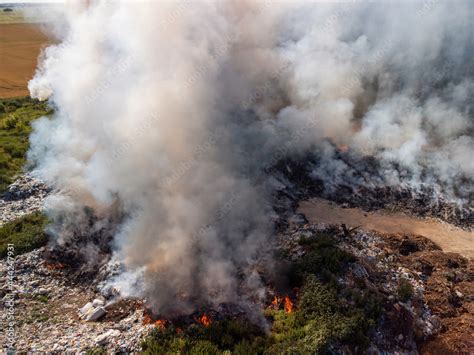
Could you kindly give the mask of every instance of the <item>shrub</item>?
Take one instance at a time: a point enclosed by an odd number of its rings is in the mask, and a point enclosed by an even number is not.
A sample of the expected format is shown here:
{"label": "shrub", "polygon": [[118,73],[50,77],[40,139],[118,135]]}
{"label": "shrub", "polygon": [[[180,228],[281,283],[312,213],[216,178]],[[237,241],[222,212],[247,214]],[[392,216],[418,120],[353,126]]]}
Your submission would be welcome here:
{"label": "shrub", "polygon": [[37,295],[36,298],[39,302],[46,303],[48,303],[49,299],[50,298],[46,295]]}
{"label": "shrub", "polygon": [[398,283],[397,292],[399,299],[405,302],[409,300],[413,297],[414,293],[414,291],[413,287],[410,282],[406,279],[405,278],[401,278]]}
{"label": "shrub", "polygon": [[318,317],[328,317],[337,312],[340,307],[337,294],[335,290],[328,287],[319,282],[314,276],[308,277],[308,278],[303,290],[298,306],[301,315],[306,321]]}
{"label": "shrub", "polygon": [[14,129],[19,121],[18,117],[14,116],[16,115],[11,114],[4,119],[3,124],[3,128],[7,130],[11,130]]}
{"label": "shrub", "polygon": [[220,354],[219,348],[213,343],[209,341],[201,340],[203,341],[197,341],[191,348],[188,353],[192,355],[202,355],[206,354],[207,355],[211,355]]}
{"label": "shrub", "polygon": [[265,340],[262,332],[257,326],[242,320],[221,320],[212,322],[208,327],[192,325],[187,328],[180,334],[176,334],[174,326],[171,326],[165,329],[155,329],[150,336],[143,341],[142,346],[145,354],[219,354],[230,351],[237,354],[257,354],[262,353],[265,346]]}
{"label": "shrub", "polygon": [[318,275],[321,279],[330,280],[343,272],[348,264],[355,261],[355,257],[351,254],[337,247],[334,240],[329,236],[323,234],[309,238],[302,238],[299,243],[306,249],[306,254],[301,258],[293,262],[290,272],[290,282],[296,286],[300,286],[307,275]]}

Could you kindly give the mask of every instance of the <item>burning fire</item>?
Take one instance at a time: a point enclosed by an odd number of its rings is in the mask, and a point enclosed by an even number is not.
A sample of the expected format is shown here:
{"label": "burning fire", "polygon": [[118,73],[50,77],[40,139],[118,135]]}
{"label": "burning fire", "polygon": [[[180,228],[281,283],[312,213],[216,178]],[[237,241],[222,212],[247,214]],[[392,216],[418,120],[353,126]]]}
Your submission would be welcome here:
{"label": "burning fire", "polygon": [[284,308],[285,312],[290,313],[292,313],[294,308],[293,304],[289,296],[287,295],[283,298],[284,297],[279,297],[275,295],[273,300],[271,303],[271,304],[275,309],[279,309],[280,306],[283,300],[284,304]]}
{"label": "burning fire", "polygon": [[211,324],[211,320],[209,316],[205,314],[203,315],[199,318],[199,322],[204,326],[206,327],[210,325]]}
{"label": "burning fire", "polygon": [[159,319],[155,321],[152,318],[147,312],[145,312],[143,322],[144,325],[152,324],[156,326],[156,327],[165,328],[166,322],[166,320]]}
{"label": "burning fire", "polygon": [[153,322],[152,318],[146,313],[144,315],[143,324],[145,325],[152,324]]}
{"label": "burning fire", "polygon": [[64,269],[65,267],[65,265],[61,263],[57,262],[59,263],[45,263],[46,268],[51,271],[53,270],[57,270]]}
{"label": "burning fire", "polygon": [[155,321],[154,324],[157,327],[165,328],[166,321],[164,320],[159,319]]}
{"label": "burning fire", "polygon": [[340,152],[348,152],[349,150],[349,146],[346,144],[339,144],[341,145],[337,145],[337,150]]}
{"label": "burning fire", "polygon": [[293,311],[293,304],[291,300],[288,296],[285,296],[284,303],[285,301],[284,305],[285,311],[288,313],[292,313]]}
{"label": "burning fire", "polygon": [[278,296],[275,296],[272,302],[272,305],[277,308],[278,308],[279,305],[281,301]]}

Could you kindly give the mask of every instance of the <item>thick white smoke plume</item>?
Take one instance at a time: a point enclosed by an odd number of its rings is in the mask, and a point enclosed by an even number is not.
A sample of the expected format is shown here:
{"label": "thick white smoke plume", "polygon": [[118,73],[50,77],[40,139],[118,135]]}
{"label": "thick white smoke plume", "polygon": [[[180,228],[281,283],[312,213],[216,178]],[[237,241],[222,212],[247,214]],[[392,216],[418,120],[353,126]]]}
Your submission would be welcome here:
{"label": "thick white smoke plume", "polygon": [[[355,155],[371,155],[382,163],[385,184],[429,184],[446,194],[468,201],[474,169],[473,112],[472,16],[472,2],[339,3],[203,2],[97,2],[86,7],[66,8],[61,25],[52,30],[62,41],[46,49],[30,87],[31,96],[52,101],[57,113],[51,118],[42,118],[34,124],[29,157],[36,165],[36,172],[60,191],[47,201],[57,243],[63,244],[89,234],[111,236],[114,258],[123,262],[125,272],[113,280],[125,293],[146,296],[158,312],[186,312],[203,303],[242,302],[242,294],[256,301],[261,295],[256,263],[267,250],[271,234],[271,188],[264,170],[281,159],[317,150],[325,158],[327,170],[314,173],[334,180],[346,172],[342,163],[333,159],[334,145],[346,145]],[[92,248],[85,246],[84,254],[97,257]]]}

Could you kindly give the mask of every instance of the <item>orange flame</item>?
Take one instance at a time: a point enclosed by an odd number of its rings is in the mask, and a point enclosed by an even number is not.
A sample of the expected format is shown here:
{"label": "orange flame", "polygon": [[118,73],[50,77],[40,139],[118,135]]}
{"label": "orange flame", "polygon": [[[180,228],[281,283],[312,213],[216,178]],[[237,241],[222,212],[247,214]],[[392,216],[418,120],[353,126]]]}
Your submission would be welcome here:
{"label": "orange flame", "polygon": [[211,320],[210,317],[205,314],[203,315],[199,318],[199,322],[204,326],[206,327],[210,325],[211,324]]}
{"label": "orange flame", "polygon": [[61,263],[46,263],[45,265],[47,269],[51,271],[53,270],[64,269],[65,267],[65,265]]}
{"label": "orange flame", "polygon": [[156,327],[165,328],[166,321],[164,320],[159,319],[155,321],[154,324]]}
{"label": "orange flame", "polygon": [[274,296],[274,298],[272,302],[272,304],[274,307],[278,307],[278,306],[280,302],[280,298],[279,300],[278,296]]}
{"label": "orange flame", "polygon": [[145,313],[144,316],[143,321],[143,325],[145,325],[153,323],[153,321],[149,314]]}
{"label": "orange flame", "polygon": [[152,318],[149,313],[145,311],[143,321],[143,325],[153,324],[154,326],[162,328],[165,328],[166,322],[166,320],[159,319],[155,321]]}
{"label": "orange flame", "polygon": [[337,147],[338,151],[343,152],[348,152],[349,150],[349,146],[345,144],[339,144],[341,145],[337,145]]}
{"label": "orange flame", "polygon": [[285,301],[284,307],[286,312],[288,313],[292,313],[293,311],[293,304],[289,297],[287,296],[285,296],[284,303]]}

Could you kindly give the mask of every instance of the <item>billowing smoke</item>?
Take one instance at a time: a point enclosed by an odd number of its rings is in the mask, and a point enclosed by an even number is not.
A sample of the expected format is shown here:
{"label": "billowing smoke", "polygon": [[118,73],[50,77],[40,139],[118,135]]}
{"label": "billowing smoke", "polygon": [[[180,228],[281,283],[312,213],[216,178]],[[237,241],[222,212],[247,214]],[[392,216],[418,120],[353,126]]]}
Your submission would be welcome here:
{"label": "billowing smoke", "polygon": [[[473,172],[473,81],[472,4],[465,2],[344,3],[196,2],[145,2],[133,3],[104,1],[77,8],[66,8],[61,25],[52,30],[62,41],[45,49],[36,74],[29,86],[32,97],[49,100],[55,106],[55,117],[39,119],[34,125],[29,158],[35,165],[36,173],[59,190],[46,203],[57,245],[67,245],[92,235],[110,240],[114,259],[122,262],[125,271],[111,281],[125,294],[145,296],[158,312],[190,312],[199,304],[254,301],[262,297],[259,263],[266,258],[272,235],[269,168],[280,160],[318,151],[325,165],[313,173],[330,181],[346,175],[348,167],[334,158],[336,146],[345,146],[353,155],[373,157],[380,162],[383,184],[431,185],[442,194],[468,202]],[[81,244],[82,251],[93,263],[99,256],[93,247]]]}

